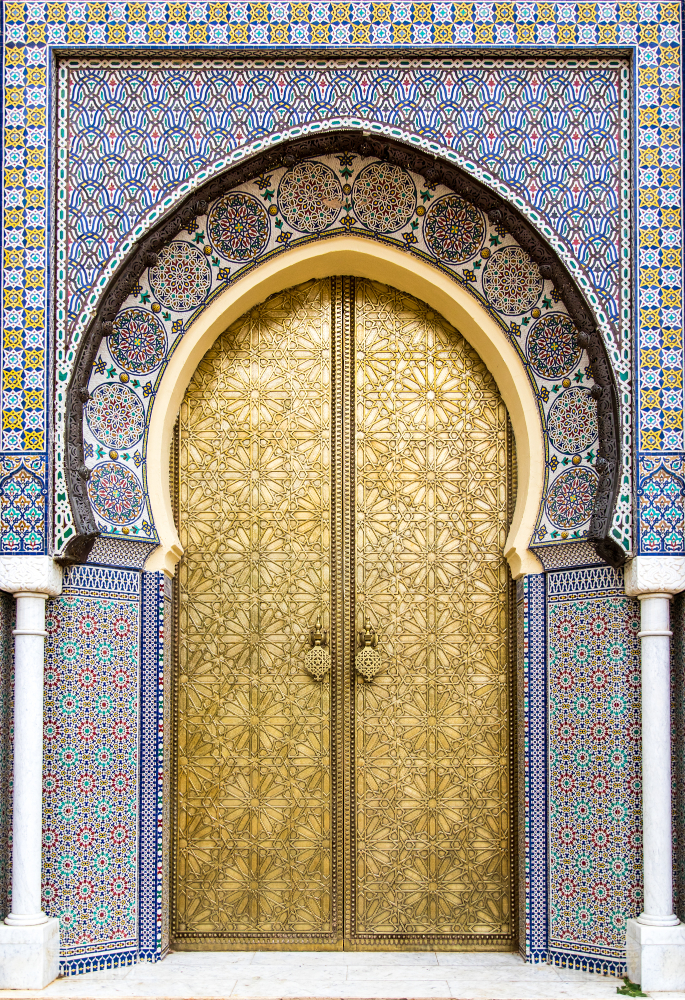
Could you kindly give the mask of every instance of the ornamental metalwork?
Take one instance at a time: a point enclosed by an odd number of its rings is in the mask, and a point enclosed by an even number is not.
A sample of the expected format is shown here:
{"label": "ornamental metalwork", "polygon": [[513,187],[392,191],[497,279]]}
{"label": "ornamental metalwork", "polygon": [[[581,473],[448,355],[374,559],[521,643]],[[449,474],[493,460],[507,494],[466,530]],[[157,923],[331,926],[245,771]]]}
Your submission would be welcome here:
{"label": "ornamental metalwork", "polygon": [[[494,381],[472,347],[435,312],[406,294],[371,281],[337,278],[310,282],[273,297],[232,325],[202,360],[182,404],[179,434],[179,524],[184,553],[178,579],[179,636],[174,691],[172,935],[175,947],[383,947],[511,948],[513,937],[509,579],[503,551],[510,515],[510,437],[507,414]],[[326,670],[310,671],[307,658],[316,648],[327,654]]]}

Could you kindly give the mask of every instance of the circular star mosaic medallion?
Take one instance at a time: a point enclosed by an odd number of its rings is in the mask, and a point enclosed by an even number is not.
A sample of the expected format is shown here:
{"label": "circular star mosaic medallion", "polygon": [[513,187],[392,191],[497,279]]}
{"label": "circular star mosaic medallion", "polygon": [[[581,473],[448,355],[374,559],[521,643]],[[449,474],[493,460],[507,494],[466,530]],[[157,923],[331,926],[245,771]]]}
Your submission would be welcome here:
{"label": "circular star mosaic medallion", "polygon": [[543,280],[536,265],[520,247],[510,246],[497,251],[490,257],[483,274],[483,289],[488,301],[493,308],[506,315],[518,315],[524,313],[535,304],[543,290]]}
{"label": "circular star mosaic medallion", "polygon": [[301,232],[316,233],[323,231],[334,221],[342,208],[342,191],[341,186],[333,171],[323,163],[312,161],[303,161],[285,174],[280,181],[278,192],[278,204],[281,212],[289,226]]}
{"label": "circular star mosaic medallion", "polygon": [[98,440],[109,447],[117,449],[129,448],[139,440],[144,430],[144,405],[130,388],[119,383],[99,385],[93,392],[86,406],[86,418],[91,431]]}
{"label": "circular star mosaic medallion", "polygon": [[231,261],[244,262],[253,260],[263,252],[268,242],[270,229],[268,216],[264,208],[257,199],[247,193],[235,192],[224,196],[212,207],[207,226],[208,236],[214,248],[219,255]]}
{"label": "circular star mosaic medallion", "polygon": [[591,469],[578,468],[565,471],[554,481],[547,495],[546,506],[549,519],[557,527],[563,529],[574,529],[586,522],[592,513],[597,485],[597,476]]}
{"label": "circular star mosaic medallion", "polygon": [[370,164],[362,169],[354,183],[352,194],[354,210],[359,221],[368,228],[378,233],[394,232],[409,222],[416,210],[416,190],[411,177],[402,168],[387,163],[377,162]]}
{"label": "circular star mosaic medallion", "polygon": [[572,370],[580,360],[581,350],[576,343],[576,330],[569,317],[561,313],[551,313],[538,320],[530,331],[527,342],[528,360],[536,373],[547,379],[559,378]]}
{"label": "circular star mosaic medallion", "polygon": [[562,393],[555,401],[550,409],[547,420],[547,427],[552,443],[561,453],[576,454],[590,447],[598,436],[597,415],[597,405],[587,389],[575,386]]}
{"label": "circular star mosaic medallion", "polygon": [[154,370],[162,361],[167,346],[166,334],[160,322],[151,314],[141,309],[134,308],[125,310],[117,315],[113,324],[113,333],[107,340],[110,353],[114,361],[127,371],[138,374],[146,374]]}
{"label": "circular star mosaic medallion", "polygon": [[102,518],[116,525],[127,525],[136,520],[141,512],[144,500],[142,489],[133,473],[123,465],[114,462],[96,466],[88,483],[88,491],[93,507]]}
{"label": "circular star mosaic medallion", "polygon": [[174,241],[160,251],[157,264],[149,270],[150,286],[159,303],[165,307],[177,311],[186,311],[196,307],[205,299],[211,285],[211,269],[204,254],[199,248],[184,241]]}
{"label": "circular star mosaic medallion", "polygon": [[480,250],[486,231],[483,215],[476,207],[466,202],[457,195],[448,195],[433,203],[425,218],[423,228],[426,245],[437,258],[453,264],[461,263],[471,258]]}

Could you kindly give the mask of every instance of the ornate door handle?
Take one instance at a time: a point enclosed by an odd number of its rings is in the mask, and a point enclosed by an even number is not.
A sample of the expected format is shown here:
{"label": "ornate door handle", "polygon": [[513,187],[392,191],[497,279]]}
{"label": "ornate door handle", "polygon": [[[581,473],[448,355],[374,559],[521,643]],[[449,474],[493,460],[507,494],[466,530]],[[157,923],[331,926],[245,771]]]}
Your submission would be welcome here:
{"label": "ornate door handle", "polygon": [[322,629],[321,615],[319,615],[315,626],[310,632],[310,639],[311,647],[305,655],[305,669],[316,681],[321,681],[330,670],[330,653],[324,648],[327,644],[328,636],[327,631]]}
{"label": "ornate door handle", "polygon": [[364,624],[364,631],[358,633],[360,649],[355,653],[355,670],[367,681],[371,681],[381,668],[381,656],[377,649],[378,637],[367,615]]}

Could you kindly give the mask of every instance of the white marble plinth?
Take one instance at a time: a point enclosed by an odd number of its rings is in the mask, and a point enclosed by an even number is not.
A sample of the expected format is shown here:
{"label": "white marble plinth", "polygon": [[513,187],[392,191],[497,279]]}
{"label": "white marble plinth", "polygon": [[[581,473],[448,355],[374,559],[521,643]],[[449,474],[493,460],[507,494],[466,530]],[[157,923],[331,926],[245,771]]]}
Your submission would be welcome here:
{"label": "white marble plinth", "polygon": [[29,926],[11,926],[0,923],[0,988],[26,990],[43,989],[58,977],[59,970],[59,950],[60,942],[59,919],[52,918],[41,924]]}
{"label": "white marble plinth", "polygon": [[[168,1000],[262,1000],[296,998],[340,1000],[420,998],[438,1000],[455,997],[465,1000],[617,1000],[616,988],[623,985],[621,979],[547,965],[526,964],[516,954],[480,952],[275,952],[178,952],[155,964],[140,964],[59,979],[39,994],[29,991],[13,992],[0,990],[0,1000]],[[663,997],[658,1000],[684,1000],[680,997]]]}
{"label": "white marble plinth", "polygon": [[627,970],[630,981],[640,984],[643,991],[685,991],[685,924],[679,923],[674,926],[653,926],[642,923],[635,919],[630,919],[627,926]]}

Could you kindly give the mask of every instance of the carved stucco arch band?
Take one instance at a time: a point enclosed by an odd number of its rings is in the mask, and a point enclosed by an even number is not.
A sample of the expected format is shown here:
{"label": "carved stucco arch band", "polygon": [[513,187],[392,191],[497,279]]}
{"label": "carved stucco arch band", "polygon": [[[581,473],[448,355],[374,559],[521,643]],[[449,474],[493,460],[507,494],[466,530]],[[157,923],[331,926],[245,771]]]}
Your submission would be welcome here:
{"label": "carved stucco arch band", "polygon": [[544,478],[544,449],[537,403],[522,362],[500,327],[478,302],[441,272],[393,247],[374,244],[355,236],[340,236],[330,240],[305,245],[260,266],[225,291],[195,321],[184,336],[170,360],[158,388],[151,415],[147,452],[147,476],[150,505],[161,544],[147,560],[146,569],[172,571],[182,552],[173,519],[169,488],[169,455],[174,424],[184,393],[200,361],[219,335],[240,316],[271,295],[306,280],[344,274],[369,278],[401,289],[422,300],[442,315],[472,344],[495,378],[510,416],[517,444],[518,480],[519,486],[515,513],[505,549],[514,577],[541,570],[538,559],[528,548],[541,501]]}
{"label": "carved stucco arch band", "polygon": [[[198,188],[142,238],[112,278],[80,344],[68,392],[66,420],[66,474],[76,533],[58,559],[67,564],[84,560],[99,533],[89,501],[83,449],[83,412],[92,365],[103,337],[111,332],[113,319],[147,267],[155,262],[158,251],[214,200],[227,191],[279,167],[327,153],[348,151],[383,159],[423,176],[428,183],[444,184],[503,226],[538,265],[543,278],[552,280],[578,331],[579,346],[587,349],[597,405],[599,439],[597,465],[598,485],[588,537],[603,560],[620,566],[626,554],[609,535],[618,482],[619,447],[617,394],[611,366],[591,311],[572,277],[549,245],[508,202],[454,166],[399,142],[349,130],[293,140],[249,158]],[[533,391],[521,361],[500,326],[475,299],[437,269],[400,250],[351,236],[335,237],[292,250],[253,269],[221,295],[187,330],[164,374],[152,410],[148,440],[147,479],[151,505],[162,546],[148,559],[148,568],[171,569],[181,555],[169,505],[167,469],[171,429],[184,392],[201,357],[228,324],[271,293],[312,277],[344,273],[368,276],[396,286],[429,303],[465,335],[491,370],[510,413],[517,442],[519,469],[519,497],[506,550],[515,576],[540,569],[538,561],[528,548],[542,494],[544,455],[540,418]]]}

